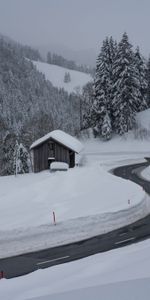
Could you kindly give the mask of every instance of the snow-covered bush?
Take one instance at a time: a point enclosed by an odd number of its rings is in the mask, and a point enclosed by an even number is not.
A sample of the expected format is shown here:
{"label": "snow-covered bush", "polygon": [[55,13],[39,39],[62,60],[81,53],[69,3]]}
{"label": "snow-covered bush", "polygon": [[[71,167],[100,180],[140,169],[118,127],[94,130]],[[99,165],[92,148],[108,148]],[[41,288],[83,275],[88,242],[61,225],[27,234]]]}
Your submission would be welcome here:
{"label": "snow-covered bush", "polygon": [[13,167],[15,176],[16,175],[18,174],[29,173],[29,172],[31,169],[31,163],[29,154],[27,150],[23,145],[22,143],[19,144],[17,140],[16,143],[14,151],[14,160]]}

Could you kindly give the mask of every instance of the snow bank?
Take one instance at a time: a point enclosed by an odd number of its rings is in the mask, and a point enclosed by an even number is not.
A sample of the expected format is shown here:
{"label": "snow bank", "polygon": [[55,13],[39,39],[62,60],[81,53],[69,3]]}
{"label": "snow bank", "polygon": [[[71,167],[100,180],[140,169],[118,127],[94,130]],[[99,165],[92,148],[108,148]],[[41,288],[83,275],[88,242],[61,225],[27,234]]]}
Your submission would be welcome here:
{"label": "snow bank", "polygon": [[95,255],[73,262],[56,266],[43,270],[39,270],[28,275],[9,280],[1,279],[0,290],[1,299],[10,300],[70,300],[83,299],[90,300],[92,299],[97,300],[101,299],[112,300],[120,299],[124,300],[128,299],[145,300],[149,300],[150,288],[150,242],[148,239],[147,241],[118,249]]}
{"label": "snow bank", "polygon": [[[51,81],[52,85],[59,88],[63,88],[69,93],[75,92],[79,92],[79,94],[82,90],[82,87],[89,82],[93,80],[92,79],[91,75],[81,72],[72,70],[58,66],[40,62],[32,61],[39,71],[43,73],[45,76],[47,80]],[[64,78],[66,71],[67,73],[69,72],[71,79],[71,81],[66,83],[64,82]]]}
{"label": "snow bank", "polygon": [[129,206],[128,204],[128,209],[123,210],[116,212],[93,215],[86,217],[82,217],[65,221],[66,222],[58,222],[56,227],[52,223],[35,227],[27,227],[23,229],[21,228],[15,229],[11,231],[0,231],[0,258],[2,258],[28,252],[32,252],[37,250],[44,249],[81,240],[88,238],[111,231],[124,226],[132,223],[147,215],[150,211],[150,207],[149,198],[144,197],[141,202],[134,206]]}
{"label": "snow bank", "polygon": [[67,163],[61,162],[52,162],[50,166],[50,170],[53,171],[60,171],[58,170],[67,171],[69,169],[69,165]]}
{"label": "snow bank", "polygon": [[148,180],[149,182],[150,180],[150,166],[146,168],[141,172],[141,176]]}
{"label": "snow bank", "polygon": [[[1,207],[0,214],[0,257],[2,257],[36,249],[44,248],[85,238],[112,230],[132,222],[144,216],[148,213],[147,202],[144,191],[137,185],[129,181],[121,179],[109,174],[97,165],[72,169],[67,172],[61,172],[51,173],[47,171],[36,174],[30,174],[14,176],[4,177],[0,178],[1,194],[0,203]],[[53,226],[52,214],[55,210],[57,226]],[[131,202],[129,207],[128,200],[129,198]]]}
{"label": "snow bank", "polygon": [[[85,143],[85,156],[79,158],[79,164],[83,167],[77,167],[66,172],[61,172],[51,173],[47,171],[36,174],[30,174],[14,176],[0,177],[0,184],[0,257],[8,256],[23,252],[36,250],[83,239],[121,227],[142,217],[149,212],[149,199],[145,197],[145,193],[140,187],[129,181],[110,175],[107,171],[119,165],[143,161],[143,157],[148,155],[145,151],[147,143],[143,148],[140,142],[137,144],[126,141],[126,145],[116,140],[106,143],[98,142],[92,139]],[[53,226],[52,212],[55,210],[57,226]],[[128,204],[128,198],[131,202],[131,205]]]}

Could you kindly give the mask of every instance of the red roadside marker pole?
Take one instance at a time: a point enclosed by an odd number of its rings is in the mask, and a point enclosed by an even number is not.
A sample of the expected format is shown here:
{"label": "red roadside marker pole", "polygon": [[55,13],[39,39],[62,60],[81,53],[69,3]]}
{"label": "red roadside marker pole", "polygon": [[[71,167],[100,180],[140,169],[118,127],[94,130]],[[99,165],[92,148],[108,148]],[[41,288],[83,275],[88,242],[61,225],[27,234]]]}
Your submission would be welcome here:
{"label": "red roadside marker pole", "polygon": [[55,212],[53,210],[53,221],[54,225],[56,225],[56,221]]}

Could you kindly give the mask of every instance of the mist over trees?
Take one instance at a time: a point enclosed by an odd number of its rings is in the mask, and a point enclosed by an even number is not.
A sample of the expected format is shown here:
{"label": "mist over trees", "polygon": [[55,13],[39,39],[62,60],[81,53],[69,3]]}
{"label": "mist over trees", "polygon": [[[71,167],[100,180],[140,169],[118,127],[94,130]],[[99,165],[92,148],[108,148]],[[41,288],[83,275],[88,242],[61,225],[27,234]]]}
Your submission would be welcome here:
{"label": "mist over trees", "polygon": [[114,132],[121,135],[134,128],[135,124],[135,114],[138,112],[150,107],[150,61],[149,59],[148,64],[141,54],[139,48],[134,51],[128,37],[127,33],[124,33],[121,40],[118,44],[114,41],[112,37],[108,38],[108,37],[104,40],[97,59],[96,66],[96,72],[93,87],[93,92],[88,111],[84,115],[84,123],[85,127],[92,127],[95,134],[101,137],[105,140],[109,140]]}
{"label": "mist over trees", "polygon": [[84,65],[80,65],[75,63],[76,62],[72,60],[68,60],[62,56],[55,53],[51,53],[50,50],[47,54],[47,63],[56,65],[69,69],[78,71],[91,74],[92,75],[93,75],[95,70],[94,69],[94,68]]}

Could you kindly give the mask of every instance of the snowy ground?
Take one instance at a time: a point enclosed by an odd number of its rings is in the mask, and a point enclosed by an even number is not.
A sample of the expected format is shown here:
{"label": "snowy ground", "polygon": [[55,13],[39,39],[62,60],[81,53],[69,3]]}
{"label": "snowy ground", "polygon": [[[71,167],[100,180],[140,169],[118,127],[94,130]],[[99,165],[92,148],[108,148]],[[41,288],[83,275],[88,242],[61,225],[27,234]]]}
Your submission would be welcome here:
{"label": "snowy ground", "polygon": [[[38,70],[44,74],[47,80],[51,81],[52,85],[59,88],[64,88],[68,93],[75,92],[79,92],[79,94],[82,90],[82,87],[90,81],[92,80],[92,79],[91,75],[81,72],[68,69],[59,66],[48,64],[46,63],[33,61],[33,62],[36,66]],[[67,83],[64,82],[64,77],[66,72],[69,72],[70,74],[71,81]]]}
{"label": "snowy ground", "polygon": [[[1,195],[0,202],[1,207],[0,214],[0,256],[2,257],[35,249],[43,248],[60,243],[82,239],[90,235],[94,235],[121,226],[145,215],[149,209],[149,201],[140,187],[130,182],[109,174],[108,170],[119,165],[143,161],[144,156],[148,156],[149,142],[135,141],[131,143],[130,138],[127,142],[117,138],[107,143],[100,143],[93,139],[85,143],[84,157],[77,157],[81,166],[64,173],[59,172],[52,174],[46,171],[36,174],[21,175],[16,177],[12,176],[0,178]],[[57,300],[92,299],[96,300],[100,298],[112,300],[141,299],[148,300],[150,292],[150,241],[142,243],[94,256],[78,261],[38,271],[20,278],[8,280],[2,280],[0,286],[0,294],[2,299],[9,300]],[[57,225],[52,224],[52,211],[56,211]],[[127,205],[129,197],[131,201],[131,206]]]}
{"label": "snowy ground", "polygon": [[[132,150],[133,144],[121,140],[115,139],[111,142],[105,143],[101,143],[91,139],[91,142],[84,142],[85,146],[84,155],[78,159],[81,166],[66,172],[49,173],[49,171],[39,173],[5,177],[0,178],[1,195],[0,202],[1,207],[0,214],[0,257],[4,257],[21,253],[49,247],[82,239],[112,230],[132,222],[144,216],[149,212],[149,199],[141,188],[133,183],[114,176],[108,173],[108,170],[116,166],[131,163],[143,161],[143,157],[149,153],[144,152],[147,146],[138,141]],[[53,226],[53,210],[56,215],[57,226]],[[128,200],[129,198],[131,202],[129,207]]]}
{"label": "snowy ground", "polygon": [[150,166],[148,167],[141,172],[142,177],[143,177],[149,181],[150,181]]}
{"label": "snowy ground", "polygon": [[135,300],[149,300],[150,290],[150,242],[148,239],[147,241],[104,253],[92,256],[84,259],[43,270],[39,270],[35,272],[25,276],[8,280],[3,279],[0,284],[0,291],[1,299],[10,300],[74,300],[78,299],[89,300],[93,299],[96,300],[102,299],[109,300]]}

